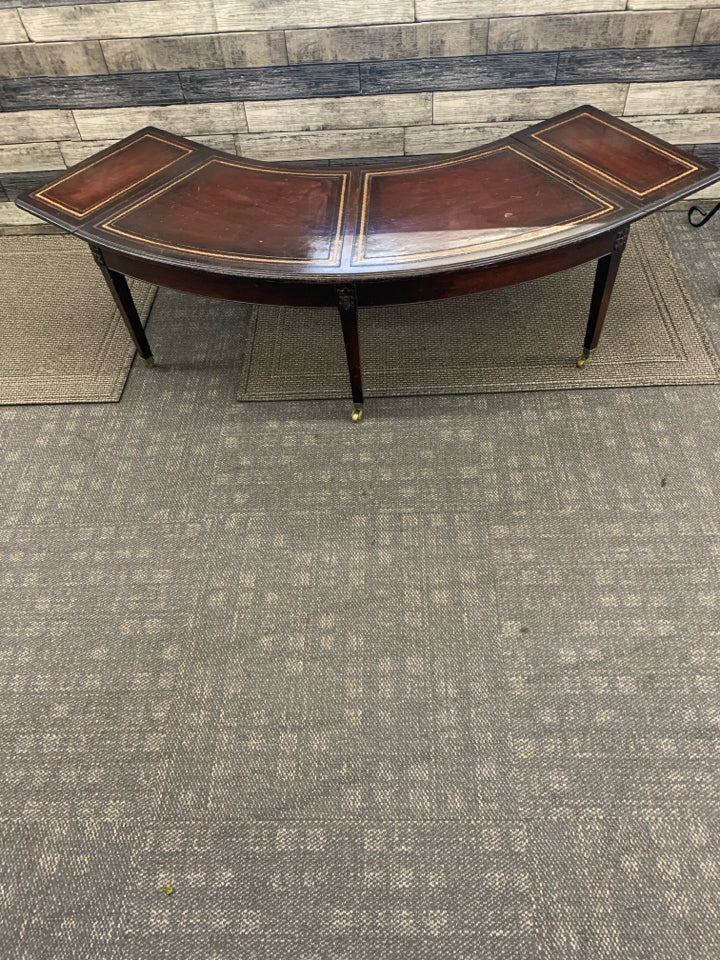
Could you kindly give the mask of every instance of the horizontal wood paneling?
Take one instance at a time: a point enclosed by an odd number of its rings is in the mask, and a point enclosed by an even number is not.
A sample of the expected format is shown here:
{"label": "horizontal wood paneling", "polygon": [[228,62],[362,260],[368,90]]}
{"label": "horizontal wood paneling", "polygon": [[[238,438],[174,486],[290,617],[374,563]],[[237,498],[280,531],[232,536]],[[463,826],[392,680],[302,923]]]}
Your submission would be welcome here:
{"label": "horizontal wood paneling", "polygon": [[402,127],[381,129],[330,131],[299,133],[237,136],[236,141],[239,155],[251,158],[266,160],[320,159],[351,157],[371,157],[402,156],[404,152],[404,133]]}
{"label": "horizontal wood paneling", "polygon": [[455,0],[416,0],[416,14],[418,20],[465,19],[476,17],[520,16],[530,13],[535,14],[572,13],[608,10],[625,10],[626,0],[531,0]]}
{"label": "horizontal wood paneling", "polygon": [[571,83],[618,81],[661,81],[714,78],[718,76],[720,60],[720,46],[709,46],[654,48],[645,50],[635,49],[582,50],[569,52],[560,52],[558,59],[557,84]]}
{"label": "horizontal wood paneling", "polygon": [[127,72],[161,70],[206,69],[247,66],[251,67],[288,64],[283,31],[270,31],[173,37],[154,37],[108,40],[101,41],[102,49],[110,72]]}
{"label": "horizontal wood paneling", "polygon": [[700,157],[720,166],[720,142],[717,143],[699,144],[694,145],[692,149]]}
{"label": "horizontal wood paneling", "polygon": [[21,226],[29,225],[43,227],[44,222],[26,211],[22,210],[12,202],[5,203],[0,203],[0,225]]}
{"label": "horizontal wood paneling", "polygon": [[184,98],[178,73],[154,73],[99,76],[76,78],[72,77],[50,78],[25,78],[0,81],[0,102],[4,110],[26,110],[52,108],[91,108],[133,105],[175,103],[182,102]]}
{"label": "horizontal wood paneling", "polygon": [[415,18],[413,0],[344,0],[334,4],[326,0],[227,0],[214,0],[217,20],[217,29],[224,31],[280,29],[303,27],[332,26],[400,22],[412,22]]}
{"label": "horizontal wood paneling", "polygon": [[18,195],[26,190],[30,190],[34,189],[39,185],[47,181],[62,171],[63,167],[56,170],[12,172],[3,174],[0,178],[0,184],[8,200],[15,200]]}
{"label": "horizontal wood paneling", "polygon": [[639,116],[657,114],[665,115],[694,113],[718,112],[720,108],[720,79],[716,80],[645,83],[630,84],[625,109],[627,115]]}
{"label": "horizontal wood paneling", "polygon": [[108,71],[98,40],[89,41],[48,43],[44,44],[26,43],[0,46],[0,77],[59,76],[104,74]]}
{"label": "horizontal wood paneling", "polygon": [[545,85],[555,83],[557,53],[529,53],[459,58],[443,58],[369,63],[361,64],[360,71],[362,93],[385,93],[416,92],[428,90],[453,90]]}
{"label": "horizontal wood paneling", "polygon": [[[87,159],[97,152],[110,146],[117,141],[117,138],[88,141],[68,141],[59,144],[64,163],[68,167]],[[193,137],[195,141],[232,154],[236,153],[235,144],[235,138],[229,134],[201,134]]]}
{"label": "horizontal wood paneling", "polygon": [[[701,202],[705,201],[705,208],[708,209],[707,201],[714,202],[720,199],[720,184],[715,183],[687,199],[692,202]],[[682,202],[687,204],[687,200]]]}
{"label": "horizontal wood paneling", "polygon": [[129,135],[142,127],[150,125],[170,130],[175,133],[188,136],[215,133],[227,133],[234,134],[248,130],[243,103],[237,102],[228,103],[188,104],[154,107],[145,107],[102,110],[80,110],[75,113],[75,118],[80,135],[86,140],[98,140],[106,138],[119,139]]}
{"label": "horizontal wood paneling", "polygon": [[48,41],[187,34],[212,33],[216,30],[212,0],[130,0],[130,2],[27,8],[21,14],[23,23],[31,39],[35,41]]}
{"label": "horizontal wood paneling", "polygon": [[246,109],[248,128],[250,132],[330,130],[411,125],[432,123],[432,95],[428,93],[404,95],[306,99],[299,100],[247,102]]}
{"label": "horizontal wood paneling", "polygon": [[320,96],[350,96],[360,94],[359,68],[353,64],[319,64],[276,67],[184,72],[180,74],[184,97],[189,102],[207,102],[215,100],[248,99],[266,100]]}
{"label": "horizontal wood paneling", "polygon": [[660,10],[686,8],[719,7],[720,3],[718,0],[628,0],[628,9],[637,10]]}
{"label": "horizontal wood paneling", "polygon": [[220,33],[220,41],[225,60],[225,67],[248,67],[278,65],[284,65],[288,63],[288,59],[284,32],[272,30],[265,32]]}
{"label": "horizontal wood paneling", "polygon": [[204,34],[195,36],[159,37],[141,37],[100,40],[102,51],[110,73],[169,71],[199,67],[206,68],[221,68],[226,66],[219,35],[215,34]]}
{"label": "horizontal wood paneling", "polygon": [[52,170],[64,167],[64,162],[58,144],[54,142],[30,143],[0,146],[0,173],[14,171],[33,170]]}
{"label": "horizontal wood paneling", "polygon": [[713,9],[705,9],[701,11],[698,26],[694,40],[698,44],[716,44],[720,42],[720,8]]}
{"label": "horizontal wood paneling", "polygon": [[626,115],[629,122],[636,124],[647,132],[676,144],[693,144],[699,142],[720,141],[720,113],[704,113],[704,114],[680,116],[640,116]]}
{"label": "horizontal wood paneling", "polygon": [[14,144],[65,139],[81,139],[71,111],[63,110],[14,112],[0,114],[0,143]]}
{"label": "horizontal wood paneling", "polygon": [[669,11],[660,16],[653,12],[534,16],[490,20],[488,52],[499,52],[529,50],[550,50],[580,48],[645,47],[663,47],[669,45],[692,44],[699,18],[699,11]]}
{"label": "horizontal wood paneling", "polygon": [[358,27],[298,30],[290,30],[285,33],[289,62],[384,60],[485,54],[487,50],[488,19],[452,21]]}
{"label": "horizontal wood paneling", "polygon": [[437,92],[433,98],[433,121],[437,124],[472,124],[480,119],[484,122],[542,119],[590,102],[601,103],[606,111],[618,115],[622,113],[628,88],[627,84],[587,84],[574,86],[528,88],[458,92]]}
{"label": "horizontal wood paneling", "polygon": [[14,9],[3,10],[0,10],[0,43],[5,44],[10,44],[28,41],[28,35],[21,21],[18,11]]}
{"label": "horizontal wood paneling", "polygon": [[451,152],[472,148],[512,134],[526,126],[526,121],[509,121],[496,123],[454,124],[413,127],[407,130],[405,140],[405,150],[408,155],[416,155]]}

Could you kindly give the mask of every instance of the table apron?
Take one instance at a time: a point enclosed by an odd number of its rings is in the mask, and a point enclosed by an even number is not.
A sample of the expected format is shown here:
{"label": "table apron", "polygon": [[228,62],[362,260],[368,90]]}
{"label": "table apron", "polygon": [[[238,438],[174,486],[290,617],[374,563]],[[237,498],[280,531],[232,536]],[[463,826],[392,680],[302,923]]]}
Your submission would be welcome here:
{"label": "table apron", "polygon": [[105,247],[101,248],[105,262],[110,269],[144,281],[194,294],[241,302],[315,307],[337,306],[337,288],[352,285],[356,291],[358,307],[420,302],[454,297],[511,285],[544,276],[597,259],[611,252],[618,232],[616,228],[609,232],[564,246],[525,255],[516,259],[443,273],[439,272],[381,279],[352,275],[338,276],[337,280],[290,280],[215,273],[190,267],[166,264],[130,255]]}

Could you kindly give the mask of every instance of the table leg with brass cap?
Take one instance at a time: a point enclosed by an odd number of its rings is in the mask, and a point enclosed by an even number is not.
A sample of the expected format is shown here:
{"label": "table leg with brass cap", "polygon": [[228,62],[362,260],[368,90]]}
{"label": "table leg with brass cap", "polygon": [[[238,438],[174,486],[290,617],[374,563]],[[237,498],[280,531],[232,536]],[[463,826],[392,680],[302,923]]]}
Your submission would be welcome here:
{"label": "table leg with brass cap", "polygon": [[612,251],[598,260],[583,351],[577,362],[577,368],[583,369],[599,341],[610,300],[622,257],[627,241],[629,233],[629,226],[624,226],[616,231]]}
{"label": "table leg with brass cap", "polygon": [[337,288],[337,299],[341,322],[350,379],[352,396],[354,406],[352,416],[353,422],[359,422],[363,415],[363,394],[358,326],[357,319],[357,293],[354,285],[345,285]]}

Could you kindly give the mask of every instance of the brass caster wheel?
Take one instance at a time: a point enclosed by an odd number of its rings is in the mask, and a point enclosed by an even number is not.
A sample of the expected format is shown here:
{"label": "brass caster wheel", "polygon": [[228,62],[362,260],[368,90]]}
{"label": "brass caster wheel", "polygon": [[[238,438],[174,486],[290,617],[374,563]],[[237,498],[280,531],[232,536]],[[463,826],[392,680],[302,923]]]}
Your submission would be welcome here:
{"label": "brass caster wheel", "polygon": [[584,368],[588,359],[590,355],[590,351],[588,348],[584,348],[581,357],[577,361],[577,366],[580,370]]}
{"label": "brass caster wheel", "polygon": [[143,363],[149,368],[155,368],[155,359],[151,354],[149,357],[143,358]]}
{"label": "brass caster wheel", "polygon": [[362,419],[363,413],[363,404],[355,404],[352,414],[352,418],[353,422],[358,422]]}

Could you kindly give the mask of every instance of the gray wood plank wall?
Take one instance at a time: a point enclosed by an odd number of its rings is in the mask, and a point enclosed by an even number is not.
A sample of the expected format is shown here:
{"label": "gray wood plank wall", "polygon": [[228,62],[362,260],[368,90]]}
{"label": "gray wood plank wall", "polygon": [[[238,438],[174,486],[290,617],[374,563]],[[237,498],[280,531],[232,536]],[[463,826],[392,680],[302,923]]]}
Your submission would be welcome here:
{"label": "gray wood plank wall", "polygon": [[720,0],[463,0],[346,0],[340,5],[321,0],[145,0],[96,0],[72,4],[64,0],[0,3],[0,221],[20,222],[11,201],[18,191],[144,125],[154,124],[244,156],[272,159],[336,158],[434,153],[476,145],[573,106],[590,101],[654,133],[715,158],[720,156]]}

